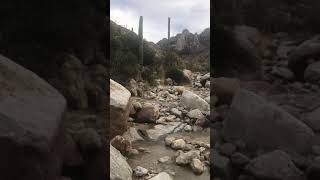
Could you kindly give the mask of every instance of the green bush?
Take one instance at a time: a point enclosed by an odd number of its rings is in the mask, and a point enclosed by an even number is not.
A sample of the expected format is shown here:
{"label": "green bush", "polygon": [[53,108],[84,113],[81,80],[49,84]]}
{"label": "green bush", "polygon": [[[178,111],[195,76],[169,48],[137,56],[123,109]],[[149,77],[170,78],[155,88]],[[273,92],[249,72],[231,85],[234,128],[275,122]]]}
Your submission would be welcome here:
{"label": "green bush", "polygon": [[[125,82],[131,78],[137,77],[139,70],[140,65],[139,64],[139,39],[137,35],[133,32],[115,24],[115,23],[111,22],[110,33],[110,39],[111,71],[111,78],[112,78],[121,82]],[[144,59],[143,65],[145,66],[150,65],[154,63],[155,52],[148,46],[147,42],[144,42]]]}

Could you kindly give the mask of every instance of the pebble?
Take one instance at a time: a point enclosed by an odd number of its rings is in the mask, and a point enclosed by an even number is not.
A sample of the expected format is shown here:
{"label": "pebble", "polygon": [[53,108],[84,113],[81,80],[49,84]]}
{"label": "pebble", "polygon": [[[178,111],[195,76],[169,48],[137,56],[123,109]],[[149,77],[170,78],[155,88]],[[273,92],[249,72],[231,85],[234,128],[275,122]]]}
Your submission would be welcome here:
{"label": "pebble", "polygon": [[184,128],[185,131],[187,132],[191,132],[192,131],[192,127],[190,125],[186,125]]}
{"label": "pebble", "polygon": [[137,166],[134,170],[134,175],[138,177],[140,177],[144,176],[148,174],[148,169],[144,168],[140,166]]}
{"label": "pebble", "polygon": [[173,143],[172,142],[177,138],[173,137],[169,137],[169,136],[165,138],[165,143],[168,147],[169,146]]}
{"label": "pebble", "polygon": [[168,163],[171,159],[171,157],[167,156],[165,156],[161,158],[158,160],[160,163]]}

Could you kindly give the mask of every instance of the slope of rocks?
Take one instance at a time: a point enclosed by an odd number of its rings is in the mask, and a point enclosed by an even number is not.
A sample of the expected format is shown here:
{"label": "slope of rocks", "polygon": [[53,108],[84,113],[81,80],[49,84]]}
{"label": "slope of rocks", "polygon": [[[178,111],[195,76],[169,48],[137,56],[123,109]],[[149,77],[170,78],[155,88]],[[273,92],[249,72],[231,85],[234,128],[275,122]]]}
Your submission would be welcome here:
{"label": "slope of rocks", "polygon": [[[223,72],[212,79],[213,87],[211,92],[216,102],[212,104],[210,122],[212,137],[212,172],[214,179],[225,179],[229,180],[246,179],[263,180],[268,179],[287,180],[292,179],[307,180],[320,178],[318,165],[319,149],[318,115],[320,104],[320,90],[317,78],[317,56],[318,52],[317,37],[301,39],[284,33],[276,33],[265,37],[267,42],[271,42],[271,46],[262,46],[256,45],[256,53],[260,56],[262,75],[260,79],[245,79],[234,75],[228,78],[221,76]],[[216,60],[223,60],[223,54],[219,54],[221,58]],[[243,63],[234,60],[235,65]]]}

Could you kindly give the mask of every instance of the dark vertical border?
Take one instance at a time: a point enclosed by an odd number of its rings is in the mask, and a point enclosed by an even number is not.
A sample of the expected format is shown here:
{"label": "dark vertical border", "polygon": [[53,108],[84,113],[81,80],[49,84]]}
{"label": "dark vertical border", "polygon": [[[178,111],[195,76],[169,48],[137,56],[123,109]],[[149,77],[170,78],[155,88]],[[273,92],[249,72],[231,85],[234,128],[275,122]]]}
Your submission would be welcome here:
{"label": "dark vertical border", "polygon": [[106,149],[105,153],[106,157],[106,179],[104,180],[110,179],[110,149],[109,144],[110,137],[109,139],[110,125],[110,115],[109,111],[110,99],[110,2],[109,0],[105,0],[105,8],[106,12],[105,17],[106,36],[105,41],[105,48],[107,63],[107,68],[108,74],[106,78],[106,94],[107,92],[106,101],[106,125],[107,131],[106,129],[107,135],[106,133],[107,139],[107,144],[105,145]]}
{"label": "dark vertical border", "polygon": [[[213,84],[212,79],[214,72],[213,64],[214,60],[214,46],[215,46],[213,42],[214,42],[214,29],[215,31],[214,17],[215,1],[211,1],[210,4],[210,83],[210,97],[214,96],[213,95]],[[214,131],[210,130],[210,179],[214,179],[213,174],[214,176],[213,165],[213,157],[214,135]],[[214,113],[213,112],[212,109],[214,108],[213,103],[210,103],[210,113]],[[213,114],[212,114],[209,116],[213,117]],[[212,102],[211,100],[210,102]]]}

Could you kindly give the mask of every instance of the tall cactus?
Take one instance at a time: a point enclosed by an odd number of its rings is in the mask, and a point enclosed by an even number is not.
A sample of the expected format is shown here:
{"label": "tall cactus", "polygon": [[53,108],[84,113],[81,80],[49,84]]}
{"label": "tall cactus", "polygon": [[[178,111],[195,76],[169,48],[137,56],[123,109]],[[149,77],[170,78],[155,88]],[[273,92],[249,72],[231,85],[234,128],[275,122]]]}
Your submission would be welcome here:
{"label": "tall cactus", "polygon": [[168,50],[170,46],[170,17],[168,17]]}
{"label": "tall cactus", "polygon": [[140,16],[139,23],[139,30],[138,34],[139,38],[139,70],[137,80],[142,80],[141,73],[143,69],[143,16]]}
{"label": "tall cactus", "polygon": [[143,64],[143,16],[140,16],[139,23],[139,30],[138,34],[140,43],[139,44],[139,61],[141,68]]}

